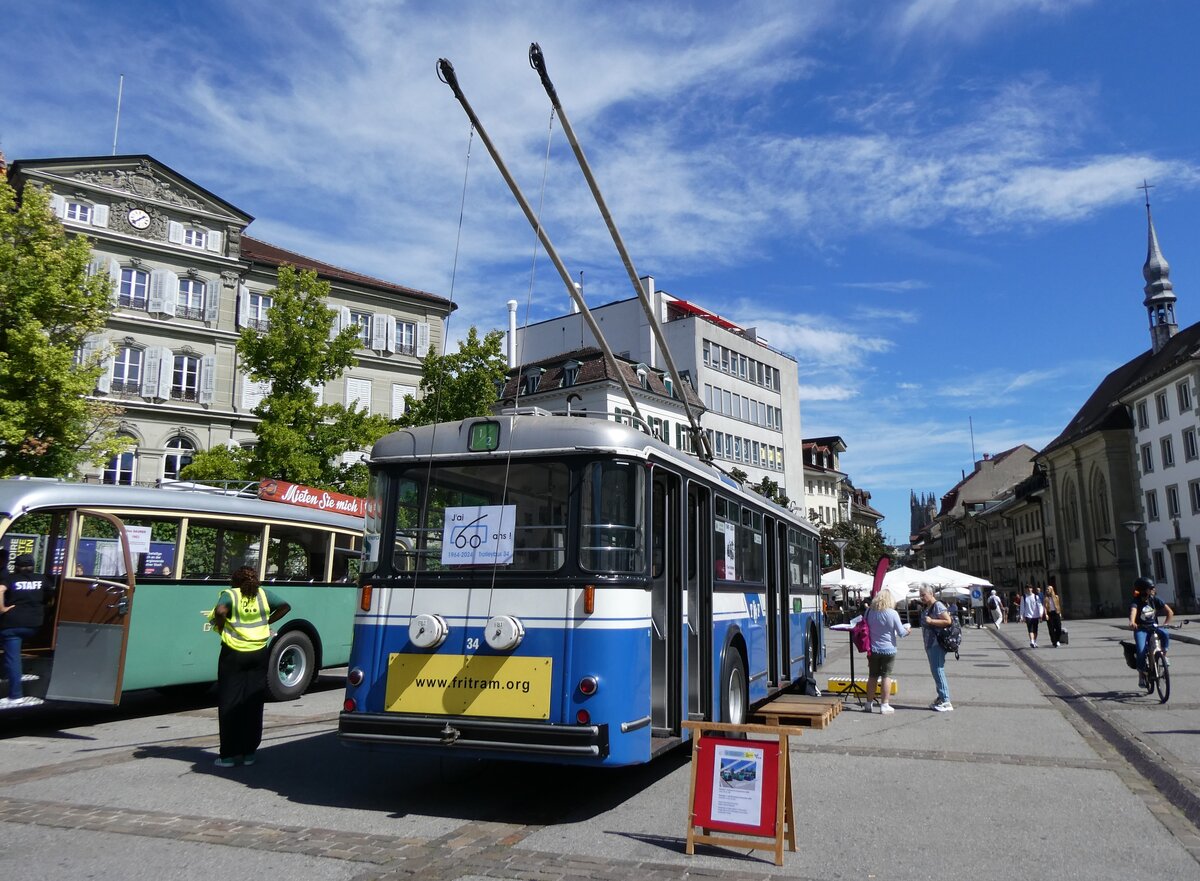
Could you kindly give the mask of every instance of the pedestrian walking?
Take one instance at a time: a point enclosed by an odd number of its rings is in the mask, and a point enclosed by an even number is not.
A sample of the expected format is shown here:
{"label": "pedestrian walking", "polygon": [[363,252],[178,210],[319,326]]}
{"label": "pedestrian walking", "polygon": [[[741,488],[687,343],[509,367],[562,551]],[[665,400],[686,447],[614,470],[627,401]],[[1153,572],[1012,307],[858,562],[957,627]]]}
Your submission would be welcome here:
{"label": "pedestrian walking", "polygon": [[1018,591],[1012,591],[1009,595],[1008,608],[1006,622],[1016,621],[1020,619],[1020,599]]}
{"label": "pedestrian walking", "polygon": [[922,606],[921,617],[924,645],[938,698],[929,706],[935,711],[946,712],[953,710],[945,669],[946,650],[942,647],[937,638],[937,629],[948,627],[952,624],[951,614],[944,604],[937,600],[931,587],[921,586],[918,600]]}
{"label": "pedestrian walking", "polygon": [[1049,584],[1046,588],[1043,603],[1046,617],[1048,634],[1051,640],[1051,646],[1057,648],[1060,644],[1063,630],[1061,613],[1062,609],[1061,602],[1053,584]]}
{"label": "pedestrian walking", "polygon": [[270,625],[290,612],[290,605],[261,587],[256,569],[243,565],[231,575],[232,589],[222,590],[210,618],[222,641],[218,662],[218,713],[220,736],[220,753],[214,764],[222,768],[255,764],[257,750],[261,741],[269,656]]}
{"label": "pedestrian walking", "polygon": [[987,603],[987,608],[991,618],[992,622],[998,629],[1004,616],[1003,602],[994,589],[990,591]]}
{"label": "pedestrian walking", "polygon": [[[868,658],[869,677],[867,684],[867,711],[888,714],[894,713],[894,709],[890,704],[892,677],[897,650],[897,640],[911,633],[911,625],[903,623],[894,607],[895,601],[891,591],[881,589],[871,600],[866,618],[870,640],[870,652]],[[875,700],[877,682],[882,684],[881,700]]]}
{"label": "pedestrian walking", "polygon": [[1037,648],[1039,622],[1045,618],[1045,609],[1041,599],[1032,585],[1027,585],[1025,589],[1026,593],[1021,602],[1020,611],[1021,618],[1026,624],[1029,636],[1030,648]]}
{"label": "pedestrian walking", "polygon": [[0,709],[41,704],[41,698],[24,695],[21,656],[23,641],[36,636],[43,623],[48,590],[46,580],[43,576],[35,574],[35,562],[32,554],[24,553],[15,557],[13,573],[5,572],[0,580],[0,643],[3,647],[6,674],[8,681],[8,696],[0,700]]}

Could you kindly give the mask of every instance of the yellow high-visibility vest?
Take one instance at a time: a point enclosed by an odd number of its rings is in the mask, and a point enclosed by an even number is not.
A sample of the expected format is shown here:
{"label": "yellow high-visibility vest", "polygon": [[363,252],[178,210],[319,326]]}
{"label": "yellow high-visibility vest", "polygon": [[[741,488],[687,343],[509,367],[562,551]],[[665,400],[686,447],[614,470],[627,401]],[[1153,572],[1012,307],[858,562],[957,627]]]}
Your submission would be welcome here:
{"label": "yellow high-visibility vest", "polygon": [[240,590],[223,590],[216,605],[221,605],[227,596],[230,613],[220,634],[222,642],[233,650],[247,652],[259,650],[266,646],[270,638],[269,616],[271,611],[264,590],[260,587],[256,596],[245,597]]}

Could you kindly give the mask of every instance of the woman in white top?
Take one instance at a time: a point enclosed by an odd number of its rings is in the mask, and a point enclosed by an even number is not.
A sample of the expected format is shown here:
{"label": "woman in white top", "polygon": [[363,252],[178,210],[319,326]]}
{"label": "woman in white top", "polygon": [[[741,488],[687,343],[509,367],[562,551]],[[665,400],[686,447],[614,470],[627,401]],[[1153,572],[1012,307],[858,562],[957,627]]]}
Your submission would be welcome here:
{"label": "woman in white top", "polygon": [[[867,711],[888,714],[895,712],[889,702],[891,690],[891,677],[897,650],[897,640],[907,635],[911,629],[910,625],[902,623],[894,607],[894,599],[890,591],[880,590],[872,599],[866,617],[870,637],[869,674],[867,689]],[[876,686],[882,678],[882,687],[881,703],[875,700]]]}

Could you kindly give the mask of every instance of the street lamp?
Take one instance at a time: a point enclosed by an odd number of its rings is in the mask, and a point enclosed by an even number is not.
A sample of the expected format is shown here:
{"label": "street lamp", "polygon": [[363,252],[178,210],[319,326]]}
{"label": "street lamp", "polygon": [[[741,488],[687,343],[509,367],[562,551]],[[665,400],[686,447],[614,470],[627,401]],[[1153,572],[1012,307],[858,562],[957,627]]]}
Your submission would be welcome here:
{"label": "street lamp", "polygon": [[851,539],[843,538],[830,538],[828,541],[838,549],[841,569],[841,576],[844,582],[845,573],[844,554],[845,549],[849,544]]}
{"label": "street lamp", "polygon": [[1137,537],[1138,531],[1144,527],[1144,523],[1139,520],[1128,520],[1121,524],[1133,534],[1136,573],[1138,578],[1142,578],[1142,572],[1140,564],[1140,549]]}

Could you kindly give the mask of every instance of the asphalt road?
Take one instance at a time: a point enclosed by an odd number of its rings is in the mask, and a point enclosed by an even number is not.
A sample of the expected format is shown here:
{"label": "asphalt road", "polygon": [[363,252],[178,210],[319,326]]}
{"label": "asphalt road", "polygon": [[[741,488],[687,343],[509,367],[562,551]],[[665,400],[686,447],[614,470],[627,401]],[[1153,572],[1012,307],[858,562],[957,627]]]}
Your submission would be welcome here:
{"label": "asphalt road", "polygon": [[[927,709],[934,692],[917,633],[901,644],[895,714],[887,717],[846,710],[826,730],[808,730],[791,742],[799,848],[777,869],[765,853],[710,848],[684,855],[690,763],[684,750],[641,768],[606,771],[421,757],[347,749],[335,737],[342,683],[330,675],[301,700],[267,707],[268,730],[258,766],[227,771],[214,769],[216,719],[211,697],[187,700],[150,694],[128,695],[120,708],[55,706],[0,714],[0,879],[199,879],[285,876],[289,879],[599,879],[704,877],[858,879],[1200,879],[1200,672],[1200,645],[1176,640],[1172,648],[1173,698],[1165,705],[1140,693],[1116,643],[1127,635],[1113,621],[1069,622],[1070,646],[1028,650],[1022,626],[967,632],[961,659],[948,665],[955,712],[942,714]],[[822,677],[849,673],[848,647],[836,633]]]}

